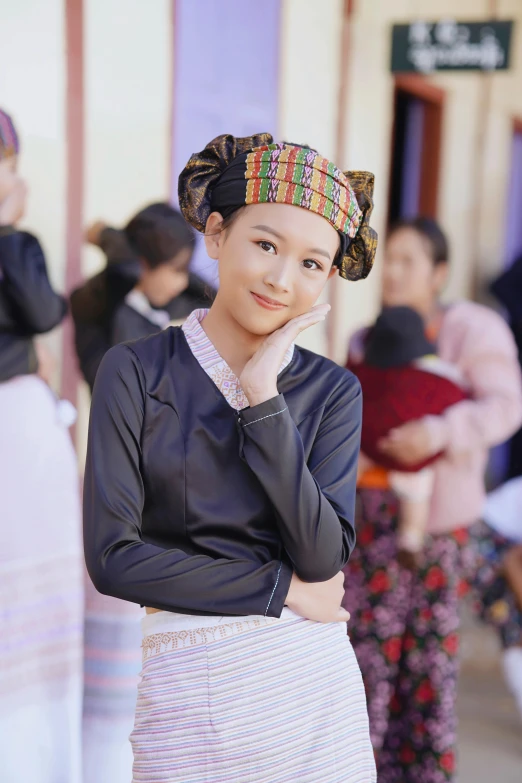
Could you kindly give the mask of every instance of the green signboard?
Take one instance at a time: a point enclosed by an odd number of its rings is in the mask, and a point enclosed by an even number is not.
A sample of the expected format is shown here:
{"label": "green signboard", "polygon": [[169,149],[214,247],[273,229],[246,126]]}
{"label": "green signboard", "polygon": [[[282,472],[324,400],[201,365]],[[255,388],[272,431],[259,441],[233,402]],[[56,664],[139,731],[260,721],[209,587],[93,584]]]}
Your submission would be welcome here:
{"label": "green signboard", "polygon": [[406,25],[393,25],[391,67],[392,72],[405,72],[430,73],[436,71],[483,71],[488,72],[508,69],[513,26],[512,21],[499,21],[464,23],[447,20],[432,23],[419,21]]}

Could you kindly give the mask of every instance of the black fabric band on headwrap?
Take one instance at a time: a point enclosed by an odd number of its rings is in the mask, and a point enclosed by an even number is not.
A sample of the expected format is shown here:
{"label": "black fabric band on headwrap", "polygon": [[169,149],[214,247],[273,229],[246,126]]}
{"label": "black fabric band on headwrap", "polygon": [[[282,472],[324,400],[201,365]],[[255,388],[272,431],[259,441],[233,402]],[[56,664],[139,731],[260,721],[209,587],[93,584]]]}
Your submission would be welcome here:
{"label": "black fabric band on headwrap", "polygon": [[246,197],[247,181],[245,177],[246,160],[249,153],[244,153],[239,155],[230,163],[217,180],[212,190],[211,197],[211,212],[218,211],[225,219],[236,210],[246,204]]}

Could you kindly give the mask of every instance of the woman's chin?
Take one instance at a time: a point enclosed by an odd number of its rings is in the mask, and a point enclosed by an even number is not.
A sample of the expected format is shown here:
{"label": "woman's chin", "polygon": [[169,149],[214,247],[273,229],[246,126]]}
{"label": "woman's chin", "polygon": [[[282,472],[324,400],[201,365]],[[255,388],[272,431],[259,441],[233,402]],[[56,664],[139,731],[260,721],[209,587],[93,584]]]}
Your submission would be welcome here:
{"label": "woman's chin", "polygon": [[[259,337],[268,336],[286,324],[290,320],[291,316],[286,312],[271,312],[267,310],[266,313],[258,313],[250,312],[244,313],[244,317],[237,318],[243,329],[251,334]],[[253,307],[257,307],[254,303]]]}

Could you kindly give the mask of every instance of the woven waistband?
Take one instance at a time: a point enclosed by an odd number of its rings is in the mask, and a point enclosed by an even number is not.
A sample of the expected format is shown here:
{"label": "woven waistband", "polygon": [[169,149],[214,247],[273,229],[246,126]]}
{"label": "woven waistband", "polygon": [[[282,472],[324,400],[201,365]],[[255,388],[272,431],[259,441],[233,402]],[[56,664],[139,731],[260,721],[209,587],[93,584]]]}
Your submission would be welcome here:
{"label": "woven waistband", "polygon": [[227,622],[222,622],[209,626],[175,630],[166,630],[144,636],[142,644],[143,661],[148,660],[153,657],[168,652],[176,651],[209,644],[227,639],[251,631],[279,623],[278,618],[268,618],[260,617],[253,619],[240,619]]}

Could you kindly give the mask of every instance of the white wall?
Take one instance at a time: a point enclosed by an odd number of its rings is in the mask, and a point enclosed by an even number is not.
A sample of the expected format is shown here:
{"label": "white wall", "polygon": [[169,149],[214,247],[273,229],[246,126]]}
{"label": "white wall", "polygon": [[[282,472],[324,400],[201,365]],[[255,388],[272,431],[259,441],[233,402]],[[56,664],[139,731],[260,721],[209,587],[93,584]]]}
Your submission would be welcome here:
{"label": "white wall", "polygon": [[[147,202],[164,199],[168,196],[171,126],[172,55],[171,0],[156,0],[147,4],[140,0],[85,0],[85,93],[86,139],[85,162],[85,222],[100,218],[118,225],[122,223]],[[90,273],[95,265],[94,256],[86,252],[83,272]]]}
{"label": "white wall", "polygon": [[[282,0],[282,9],[279,122],[278,135],[280,139],[309,145],[325,156],[335,159],[340,78],[342,19],[343,0]],[[319,325],[305,332],[299,340],[300,344],[314,351],[325,353],[327,347],[325,326]]]}
{"label": "white wall", "polygon": [[[516,20],[511,71],[492,75],[448,73],[429,77],[432,82],[446,91],[439,197],[439,218],[449,237],[452,250],[451,280],[446,296],[451,299],[479,293],[502,263],[505,238],[505,204],[508,190],[513,115],[522,115],[522,4],[519,0],[497,0],[497,18]],[[357,0],[351,24],[351,36],[344,167],[368,169],[376,174],[374,225],[382,237],[376,265],[368,280],[342,288],[341,322],[337,337],[336,358],[344,359],[348,338],[355,327],[371,320],[377,312],[380,295],[380,258],[382,251],[387,204],[393,113],[393,78],[389,69],[392,24],[421,19],[434,21],[448,17],[468,21],[490,18],[491,3],[486,0]],[[483,147],[479,147],[481,133],[484,137]]]}
{"label": "white wall", "polygon": [[[85,0],[85,114],[86,118],[84,223],[100,219],[119,226],[148,202],[168,199],[170,165],[172,85],[172,24],[170,0],[156,0],[149,2],[133,0]],[[78,442],[81,461],[85,445],[89,395],[83,384],[80,395],[80,414],[78,430]],[[85,248],[82,261],[83,273],[87,276],[95,272],[102,261],[102,255],[95,249]]]}

